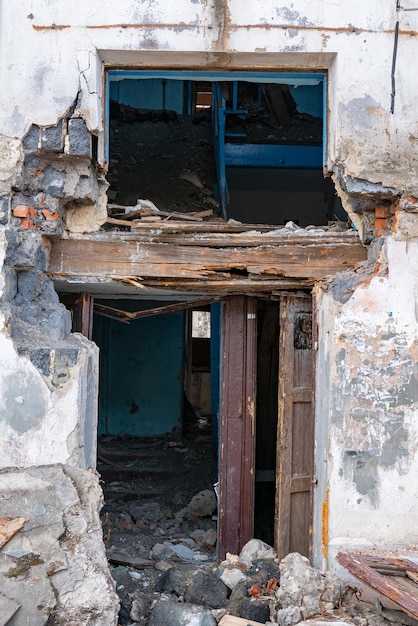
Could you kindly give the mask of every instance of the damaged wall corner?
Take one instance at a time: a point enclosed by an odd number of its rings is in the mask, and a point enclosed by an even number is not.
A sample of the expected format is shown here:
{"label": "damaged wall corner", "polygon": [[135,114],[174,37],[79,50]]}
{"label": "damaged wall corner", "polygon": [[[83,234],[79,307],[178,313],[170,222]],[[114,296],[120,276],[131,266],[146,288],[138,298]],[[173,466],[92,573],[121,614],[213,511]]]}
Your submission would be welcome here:
{"label": "damaged wall corner", "polygon": [[[415,477],[418,470],[413,444],[418,434],[416,415],[418,403],[418,323],[416,311],[416,295],[418,288],[418,241],[387,238],[381,248],[378,265],[362,278],[349,272],[330,281],[327,290],[318,292],[320,337],[318,355],[317,386],[323,396],[317,407],[317,465],[320,469],[320,488],[316,494],[317,532],[321,532],[324,521],[318,518],[326,490],[329,498],[327,523],[328,543],[323,553],[328,555],[327,566],[332,568],[335,556],[342,546],[361,548],[379,545],[406,549],[411,538],[410,519],[418,515],[418,509],[414,493]],[[324,409],[329,414],[329,420],[324,422],[319,416]],[[316,557],[318,563],[325,561],[317,546]]]}

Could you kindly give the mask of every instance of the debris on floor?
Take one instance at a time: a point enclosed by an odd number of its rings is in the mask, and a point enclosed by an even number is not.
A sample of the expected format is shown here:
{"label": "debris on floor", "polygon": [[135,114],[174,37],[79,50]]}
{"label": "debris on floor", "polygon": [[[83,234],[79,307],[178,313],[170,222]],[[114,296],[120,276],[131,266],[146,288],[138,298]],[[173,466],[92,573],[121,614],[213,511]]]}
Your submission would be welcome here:
{"label": "debris on floor", "polygon": [[342,626],[349,624],[356,626],[385,626],[389,614],[359,600],[355,591],[334,575],[318,571],[311,566],[307,558],[297,553],[289,554],[279,562],[273,548],[259,539],[251,539],[237,555],[227,553],[224,562],[217,563],[217,498],[214,486],[217,480],[217,463],[210,438],[198,437],[195,432],[191,439],[174,440],[169,437],[155,438],[104,435],[99,438],[99,470],[102,477],[106,503],[102,511],[103,532],[110,569],[121,603],[118,622],[120,626],[182,626],[189,623],[198,626],[244,626],[262,624],[273,626],[294,626],[309,619],[309,626]]}

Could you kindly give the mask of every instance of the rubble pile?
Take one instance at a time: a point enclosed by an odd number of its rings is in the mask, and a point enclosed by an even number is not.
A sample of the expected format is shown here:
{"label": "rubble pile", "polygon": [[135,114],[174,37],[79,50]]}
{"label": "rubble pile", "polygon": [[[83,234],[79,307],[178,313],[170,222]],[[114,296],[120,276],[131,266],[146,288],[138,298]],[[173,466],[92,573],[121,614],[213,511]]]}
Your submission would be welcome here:
{"label": "rubble pile", "polygon": [[377,614],[370,605],[361,602],[355,597],[355,592],[335,576],[315,570],[306,558],[297,553],[288,554],[282,561],[278,562],[273,549],[260,540],[251,539],[239,555],[227,554],[226,560],[221,563],[193,563],[185,558],[182,551],[173,550],[160,553],[159,549],[151,551],[152,564],[141,569],[121,568],[112,571],[122,603],[119,619],[121,625],[178,626],[189,624],[196,626],[254,626],[261,624],[272,626],[291,626],[308,622],[312,626],[352,624],[358,626],[381,626],[389,624],[385,618]]}
{"label": "rubble pile", "polygon": [[145,441],[133,436],[116,437],[108,435],[100,437],[99,468],[103,481],[106,504],[102,511],[103,532],[110,569],[120,601],[118,624],[122,626],[217,626],[241,626],[264,624],[271,626],[293,626],[308,620],[311,626],[325,626],[323,621],[348,623],[358,626],[382,626],[389,623],[369,605],[359,601],[353,591],[335,576],[315,570],[306,558],[297,553],[289,554],[280,563],[273,548],[259,539],[253,539],[245,545],[239,555],[227,554],[223,563],[217,561],[217,498],[213,485],[217,478],[217,461],[213,454],[210,438],[201,435],[193,439],[173,440],[165,438]]}

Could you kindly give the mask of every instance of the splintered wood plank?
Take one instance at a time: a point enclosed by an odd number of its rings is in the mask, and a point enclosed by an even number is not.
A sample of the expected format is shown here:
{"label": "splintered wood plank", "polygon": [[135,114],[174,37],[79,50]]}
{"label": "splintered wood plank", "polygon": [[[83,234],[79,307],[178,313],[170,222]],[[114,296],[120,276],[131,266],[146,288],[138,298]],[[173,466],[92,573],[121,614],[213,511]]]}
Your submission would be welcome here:
{"label": "splintered wood plank", "polygon": [[53,277],[123,277],[195,279],[207,279],[225,273],[218,279],[223,280],[233,276],[245,275],[249,284],[252,280],[251,275],[284,278],[308,278],[319,279],[353,267],[359,262],[365,260],[365,250],[360,244],[350,245],[321,242],[307,244],[302,240],[291,245],[286,240],[267,245],[261,240],[257,246],[240,246],[238,241],[234,247],[208,247],[203,240],[201,245],[138,242],[131,238],[113,239],[62,239],[52,244],[48,273]]}
{"label": "splintered wood plank", "polygon": [[26,518],[16,518],[12,519],[7,517],[0,519],[0,548],[2,548],[24,525],[29,520]]}
{"label": "splintered wood plank", "polygon": [[[362,555],[346,552],[339,552],[336,558],[338,562],[357,578],[370,587],[382,594],[396,604],[404,611],[414,618],[418,618],[418,586],[414,580],[401,575],[399,576],[394,575],[394,566],[398,568],[401,572],[411,571],[415,574],[417,570],[417,565],[406,559],[386,559],[382,557],[376,557],[369,555]],[[384,574],[378,571],[381,569],[391,569],[390,574]]]}

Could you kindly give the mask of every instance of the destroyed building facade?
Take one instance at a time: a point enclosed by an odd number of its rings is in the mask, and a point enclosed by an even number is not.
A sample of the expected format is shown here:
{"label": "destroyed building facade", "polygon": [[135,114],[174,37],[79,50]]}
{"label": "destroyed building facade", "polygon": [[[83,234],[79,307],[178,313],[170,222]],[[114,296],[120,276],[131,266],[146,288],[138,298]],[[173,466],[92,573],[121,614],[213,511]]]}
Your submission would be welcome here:
{"label": "destroyed building facade", "polygon": [[[7,599],[10,615],[30,615],[36,625],[54,614],[55,623],[116,624],[117,604],[107,567],[99,519],[101,492],[96,472],[97,434],[181,438],[185,400],[211,416],[219,465],[218,550],[237,553],[254,534],[269,533],[280,556],[296,551],[311,557],[316,567],[339,572],[335,557],[341,549],[378,548],[407,551],[417,544],[418,328],[418,234],[417,83],[411,79],[418,21],[413,3],[305,1],[282,6],[268,0],[246,5],[236,0],[165,0],[72,3],[20,1],[1,5],[0,182],[0,517],[26,518],[24,526],[0,551],[1,594]],[[211,337],[192,337],[191,310],[210,312]],[[24,594],[36,598],[36,618],[21,600]],[[146,170],[155,159],[152,184],[145,189]],[[20,576],[22,557],[29,576]]]}

